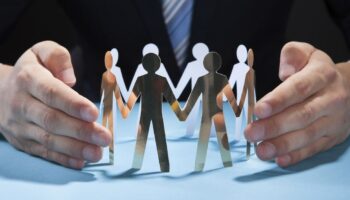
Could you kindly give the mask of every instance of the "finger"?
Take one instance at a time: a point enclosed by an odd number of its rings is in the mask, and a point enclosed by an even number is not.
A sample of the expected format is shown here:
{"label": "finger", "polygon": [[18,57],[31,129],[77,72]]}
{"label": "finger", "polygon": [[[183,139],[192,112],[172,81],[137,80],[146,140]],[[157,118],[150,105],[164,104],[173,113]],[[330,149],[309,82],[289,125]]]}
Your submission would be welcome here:
{"label": "finger", "polygon": [[328,149],[332,147],[336,144],[336,140],[332,137],[329,137],[326,136],[322,137],[314,143],[304,148],[295,151],[283,156],[276,158],[276,162],[279,166],[284,167],[295,164],[318,153],[322,151],[328,150]]}
{"label": "finger", "polygon": [[335,80],[337,73],[329,57],[324,53],[318,50],[313,52],[307,65],[301,71],[290,77],[271,92],[264,97],[257,103],[254,111],[257,117],[261,119],[266,118],[275,114],[285,109],[291,105],[299,103],[303,101],[317,92],[328,84]]}
{"label": "finger", "polygon": [[49,150],[67,155],[67,156],[82,160],[86,160],[92,162],[96,162],[102,158],[102,152],[100,147],[93,145],[71,138],[48,133],[39,127],[33,124],[28,124],[26,130],[26,134],[23,135],[23,139],[28,140],[32,140],[44,146]]}
{"label": "finger", "polygon": [[53,41],[46,41],[35,44],[31,49],[41,63],[57,78],[66,84],[71,87],[76,83],[76,79],[70,55],[67,49]]}
{"label": "finger", "polygon": [[245,136],[248,141],[253,142],[257,142],[273,138],[279,136],[288,132],[295,131],[302,128],[306,127],[319,118],[326,115],[330,111],[337,105],[330,104],[330,99],[319,97],[319,92],[317,94],[301,103],[295,105],[290,107],[279,113],[271,117],[259,120],[252,123],[248,125],[245,131]]}
{"label": "finger", "polygon": [[38,99],[42,102],[51,107],[56,108],[72,116],[91,122],[96,120],[98,116],[98,111],[95,105],[87,99],[83,97],[66,85],[59,80],[53,77],[51,73],[39,64],[34,62],[37,59],[33,52],[29,51],[23,54],[20,60],[15,66],[22,67],[16,78],[18,85],[28,91],[31,95]]}
{"label": "finger", "polygon": [[83,168],[84,164],[84,162],[85,161],[74,158],[72,158],[66,155],[56,152],[48,150],[45,146],[42,145],[35,142],[30,141],[26,141],[26,144],[23,150],[33,155],[38,156],[47,160],[49,160],[57,163],[64,166],[72,168],[79,169]]}
{"label": "finger", "polygon": [[273,139],[264,141],[259,144],[257,148],[257,154],[260,159],[265,160],[270,160],[276,157],[284,155],[288,153],[305,147],[313,143],[322,137],[330,133],[331,130],[329,128],[333,122],[332,123],[328,117],[321,117],[309,126],[304,129],[288,133]]}
{"label": "finger", "polygon": [[282,48],[280,57],[279,76],[282,81],[286,80],[289,77],[302,69],[308,62],[309,58],[310,58],[312,53],[316,50],[313,46],[307,43],[297,42],[289,42]]}
{"label": "finger", "polygon": [[95,122],[94,123],[90,123],[71,117],[60,111],[51,108],[34,99],[29,99],[25,105],[26,109],[23,109],[23,114],[25,117],[25,119],[36,124],[48,132],[63,136],[71,137],[72,138],[101,146],[108,146],[111,140],[111,135],[108,130]]}

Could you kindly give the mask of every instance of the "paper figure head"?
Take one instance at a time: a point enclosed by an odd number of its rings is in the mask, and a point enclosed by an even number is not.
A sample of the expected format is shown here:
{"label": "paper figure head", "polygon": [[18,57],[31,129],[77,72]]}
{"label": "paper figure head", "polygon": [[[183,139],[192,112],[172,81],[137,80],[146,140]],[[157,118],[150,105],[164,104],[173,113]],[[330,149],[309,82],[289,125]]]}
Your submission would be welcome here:
{"label": "paper figure head", "polygon": [[159,51],[158,47],[154,44],[152,43],[148,43],[150,44],[145,45],[142,52],[144,57],[146,55],[148,54],[151,53],[158,55],[159,55]]}
{"label": "paper figure head", "polygon": [[160,60],[159,56],[153,53],[148,53],[150,54],[147,54],[143,57],[142,64],[145,70],[149,73],[154,73],[159,69],[161,64],[161,60]]}
{"label": "paper figure head", "polygon": [[117,49],[115,48],[114,47],[111,51],[112,57],[113,63],[112,61],[113,66],[116,66],[117,63],[119,58],[119,53]]}
{"label": "paper figure head", "polygon": [[192,53],[195,59],[199,60],[203,60],[205,56],[209,53],[209,49],[206,44],[202,43],[198,43],[193,47],[192,52]]}
{"label": "paper figure head", "polygon": [[205,57],[203,62],[205,69],[209,72],[215,72],[219,70],[222,64],[222,59],[220,55],[216,52],[209,52]]}
{"label": "paper figure head", "polygon": [[240,63],[242,63],[246,62],[248,54],[247,52],[247,48],[243,45],[239,45],[236,52],[237,58]]}
{"label": "paper figure head", "polygon": [[113,58],[111,52],[109,51],[107,51],[105,55],[105,66],[107,70],[110,70],[112,67],[113,62]]}

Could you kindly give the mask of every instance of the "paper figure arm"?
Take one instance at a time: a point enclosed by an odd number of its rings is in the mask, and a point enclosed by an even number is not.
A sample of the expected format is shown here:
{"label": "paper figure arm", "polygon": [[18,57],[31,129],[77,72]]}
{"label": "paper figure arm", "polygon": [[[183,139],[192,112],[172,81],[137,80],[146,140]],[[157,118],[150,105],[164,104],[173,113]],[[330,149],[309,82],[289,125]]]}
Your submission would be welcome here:
{"label": "paper figure arm", "polygon": [[130,97],[131,94],[138,78],[143,75],[147,74],[147,73],[144,69],[141,63],[137,68],[132,80],[127,93],[127,97],[125,98],[125,102],[129,96]]}
{"label": "paper figure arm", "polygon": [[117,84],[119,87],[119,91],[120,89],[121,94],[125,101],[127,99],[129,94],[127,89],[125,83],[121,70],[119,67],[116,67],[115,71],[116,81],[117,79]]}
{"label": "paper figure arm", "polygon": [[137,80],[134,87],[133,88],[131,93],[126,104],[126,106],[122,106],[121,112],[122,110],[122,116],[124,119],[127,118],[127,117],[136,103],[137,100],[140,94],[140,88],[139,88],[142,83],[141,84],[140,79],[137,79]]}
{"label": "paper figure arm", "polygon": [[162,63],[160,67],[157,71],[156,74],[157,74],[165,78],[166,78],[167,81],[169,86],[170,86],[170,88],[172,91],[174,93],[176,89],[175,88],[173,83],[166,69]]}
{"label": "paper figure arm", "polygon": [[174,92],[176,98],[179,98],[189,81],[190,81],[191,77],[190,75],[188,66],[187,66],[182,74],[182,75],[180,79]]}
{"label": "paper figure arm", "polygon": [[227,83],[223,89],[223,92],[231,106],[234,112],[236,117],[239,117],[242,111],[244,105],[244,101],[246,94],[245,89],[240,100],[240,101],[238,106],[237,103],[235,96],[229,83],[228,84]]}
{"label": "paper figure arm", "polygon": [[204,89],[204,87],[201,81],[197,81],[187,101],[184,109],[183,112],[185,118],[186,120],[188,116],[196,103],[196,102],[202,93],[202,89]]}
{"label": "paper figure arm", "polygon": [[164,96],[171,106],[172,109],[180,121],[183,121],[187,118],[184,115],[183,111],[181,109],[180,105],[175,96],[172,90],[171,91],[171,87],[168,82],[165,82],[165,84],[163,94]]}

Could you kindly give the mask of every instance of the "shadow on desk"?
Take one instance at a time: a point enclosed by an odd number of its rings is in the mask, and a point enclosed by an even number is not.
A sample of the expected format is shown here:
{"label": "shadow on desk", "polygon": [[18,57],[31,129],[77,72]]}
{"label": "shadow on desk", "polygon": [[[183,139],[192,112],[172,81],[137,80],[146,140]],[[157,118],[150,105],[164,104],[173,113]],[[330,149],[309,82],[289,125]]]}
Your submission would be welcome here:
{"label": "shadow on desk", "polygon": [[0,166],[0,181],[4,180],[4,179],[21,181],[34,182],[45,184],[61,185],[70,183],[71,182],[88,182],[96,180],[93,174],[83,172],[66,168],[49,162],[42,159],[35,159],[31,156],[22,152],[15,150],[7,143],[3,141],[0,141],[0,159],[1,157]]}
{"label": "shadow on desk", "polygon": [[345,154],[348,149],[350,145],[350,137],[346,141],[338,145],[327,151],[318,154],[310,158],[290,167],[283,169],[279,167],[276,167],[272,169],[248,175],[236,177],[234,180],[240,182],[249,182],[262,180],[293,174],[303,172],[317,167],[328,163],[332,163],[337,161]]}

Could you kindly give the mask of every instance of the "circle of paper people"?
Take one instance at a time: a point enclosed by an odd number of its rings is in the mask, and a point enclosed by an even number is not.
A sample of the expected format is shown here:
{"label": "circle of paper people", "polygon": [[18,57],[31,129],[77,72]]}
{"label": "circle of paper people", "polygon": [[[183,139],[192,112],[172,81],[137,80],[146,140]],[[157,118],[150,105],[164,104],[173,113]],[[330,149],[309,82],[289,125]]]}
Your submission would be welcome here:
{"label": "circle of paper people", "polygon": [[[232,166],[232,162],[223,111],[223,101],[228,101],[232,108],[236,117],[235,133],[237,138],[242,134],[242,122],[250,123],[253,119],[253,110],[255,101],[254,72],[252,67],[253,57],[252,49],[248,51],[244,45],[239,45],[236,54],[239,63],[234,65],[229,79],[224,75],[217,72],[222,65],[221,56],[215,52],[210,52],[208,47],[203,43],[197,43],[192,50],[194,61],[188,63],[176,87],[170,78],[159,56],[159,48],[153,43],[147,45],[142,49],[143,61],[137,68],[129,88],[126,87],[121,70],[117,65],[119,54],[115,48],[105,54],[105,63],[107,71],[103,74],[101,87],[102,105],[102,125],[108,128],[114,136],[113,121],[113,95],[116,101],[117,106],[123,118],[126,118],[139,98],[141,101],[135,151],[133,161],[133,169],[141,169],[150,125],[152,121],[154,132],[161,172],[166,172],[170,170],[162,111],[162,102],[163,96],[167,100],[178,118],[182,121],[186,120],[187,131],[184,137],[192,137],[195,131],[196,121],[201,119],[195,166],[195,171],[202,171],[204,167],[210,134],[216,135],[224,167]],[[177,100],[189,83],[192,90],[183,109]],[[110,146],[110,163],[113,163],[114,140]],[[247,158],[250,154],[250,143],[247,143]],[[235,84],[237,95],[232,91]]]}

